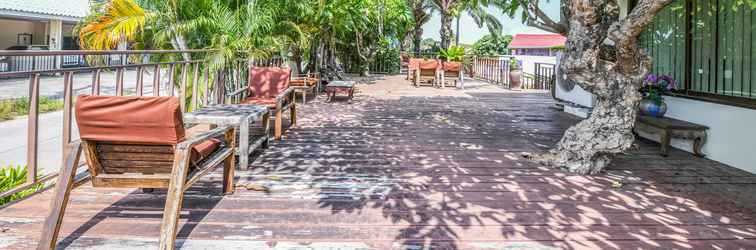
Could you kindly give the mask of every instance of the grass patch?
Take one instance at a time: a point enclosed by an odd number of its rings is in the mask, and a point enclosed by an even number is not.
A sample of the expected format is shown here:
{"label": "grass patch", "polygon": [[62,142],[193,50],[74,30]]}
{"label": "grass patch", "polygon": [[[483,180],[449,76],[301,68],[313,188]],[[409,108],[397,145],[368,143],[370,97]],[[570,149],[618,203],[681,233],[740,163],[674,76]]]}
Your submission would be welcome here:
{"label": "grass patch", "polygon": [[[15,167],[11,166],[11,167],[0,168],[0,192],[4,192],[25,183],[28,175],[28,171],[26,166],[17,166]],[[0,206],[4,205],[12,201],[22,198],[31,194],[37,191],[43,187],[42,182],[27,189],[10,196],[0,199]]]}
{"label": "grass patch", "polygon": [[[29,110],[30,103],[28,98],[19,98],[17,99],[0,100],[0,121],[9,120],[19,116],[27,115]],[[45,113],[60,110],[63,108],[63,100],[54,99],[47,97],[40,97],[39,102],[39,113]]]}

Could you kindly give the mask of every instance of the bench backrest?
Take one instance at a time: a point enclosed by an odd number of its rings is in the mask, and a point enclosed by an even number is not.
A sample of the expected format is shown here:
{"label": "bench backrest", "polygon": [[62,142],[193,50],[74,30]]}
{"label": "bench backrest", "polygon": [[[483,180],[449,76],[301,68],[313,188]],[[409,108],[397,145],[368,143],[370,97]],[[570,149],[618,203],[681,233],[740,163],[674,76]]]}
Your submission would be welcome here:
{"label": "bench backrest", "polygon": [[272,98],[277,96],[288,88],[289,88],[291,76],[291,68],[271,67],[250,67],[249,72],[249,78],[248,85],[253,97]]}
{"label": "bench backrest", "polygon": [[96,96],[82,95],[77,98],[76,111],[76,118],[81,139],[84,143],[88,166],[93,176],[102,173],[114,174],[123,173],[170,173],[172,169],[175,145],[183,140],[186,132],[183,123],[179,103],[177,97],[152,97]]}

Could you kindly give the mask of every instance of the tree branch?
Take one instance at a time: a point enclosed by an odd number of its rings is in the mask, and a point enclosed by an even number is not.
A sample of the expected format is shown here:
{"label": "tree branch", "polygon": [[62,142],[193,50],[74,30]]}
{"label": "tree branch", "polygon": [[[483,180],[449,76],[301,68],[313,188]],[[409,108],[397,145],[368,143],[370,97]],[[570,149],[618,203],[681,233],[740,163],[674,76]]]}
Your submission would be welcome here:
{"label": "tree branch", "polygon": [[618,46],[626,45],[630,43],[634,44],[636,39],[645,28],[653,19],[656,14],[673,1],[674,0],[640,0],[639,2],[625,18],[612,25],[609,30],[609,38],[617,43]]}
{"label": "tree branch", "polygon": [[538,0],[529,0],[525,6],[525,12],[527,16],[527,25],[535,27],[547,31],[560,34],[566,36],[568,31],[568,27],[564,21],[558,23],[554,21],[547,15],[538,7]]}

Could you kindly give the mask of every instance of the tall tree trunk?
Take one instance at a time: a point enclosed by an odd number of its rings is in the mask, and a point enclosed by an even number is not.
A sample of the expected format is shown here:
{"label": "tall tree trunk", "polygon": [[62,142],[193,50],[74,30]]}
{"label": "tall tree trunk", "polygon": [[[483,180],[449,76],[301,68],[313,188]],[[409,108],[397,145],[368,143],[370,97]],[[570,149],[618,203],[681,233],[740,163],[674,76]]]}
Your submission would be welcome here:
{"label": "tall tree trunk", "polygon": [[415,55],[415,57],[419,57],[421,52],[421,48],[423,31],[422,25],[417,27],[415,27],[414,32],[413,39],[413,43]]}
{"label": "tall tree trunk", "polygon": [[454,17],[448,10],[441,10],[441,28],[440,32],[441,42],[441,48],[445,50],[449,48],[449,47],[453,38],[452,24]]}
{"label": "tall tree trunk", "polygon": [[650,59],[637,45],[637,38],[658,12],[672,0],[641,0],[626,18],[619,19],[619,8],[615,0],[573,1],[567,0],[570,4],[568,27],[552,25],[555,30],[563,30],[568,34],[564,53],[560,59],[560,68],[567,78],[596,96],[597,102],[589,118],[568,129],[555,148],[544,154],[538,155],[533,158],[542,163],[582,174],[594,174],[600,172],[610,163],[613,155],[631,148],[635,138],[632,131],[637,114],[637,109],[641,96],[638,91],[646,74],[650,68]]}

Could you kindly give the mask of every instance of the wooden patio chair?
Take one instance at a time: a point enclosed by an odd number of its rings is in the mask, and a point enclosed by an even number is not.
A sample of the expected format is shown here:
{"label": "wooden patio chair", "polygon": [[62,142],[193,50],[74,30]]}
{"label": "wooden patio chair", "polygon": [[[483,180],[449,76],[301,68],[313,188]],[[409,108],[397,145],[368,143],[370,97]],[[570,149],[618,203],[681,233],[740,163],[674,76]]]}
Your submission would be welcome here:
{"label": "wooden patio chair", "polygon": [[439,73],[441,68],[441,64],[439,60],[433,59],[423,59],[418,62],[418,70],[415,71],[415,76],[414,81],[415,87],[420,86],[420,83],[424,80],[429,80],[432,86],[436,86],[435,85],[439,78]]}
{"label": "wooden patio chair", "polygon": [[73,143],[59,174],[51,204],[51,211],[46,220],[37,249],[54,249],[71,190],[75,184],[74,179],[82,150],[86,153],[86,161],[93,187],[139,188],[168,188],[159,241],[159,249],[173,249],[178,227],[178,220],[183,198],[184,192],[201,177],[209,173],[223,163],[223,190],[227,195],[233,192],[234,163],[233,150],[234,130],[230,127],[221,127],[195,134],[185,129],[177,97],[146,97],[94,96],[82,95],[77,98],[76,115],[81,141]]}
{"label": "wooden patio chair", "polygon": [[274,136],[276,140],[280,140],[282,136],[282,126],[283,112],[289,109],[290,113],[291,124],[293,127],[296,123],[296,108],[294,96],[294,88],[290,86],[291,72],[291,68],[269,67],[256,67],[252,66],[249,70],[248,83],[248,87],[237,90],[228,95],[231,97],[239,95],[248,96],[239,103],[265,106],[269,108],[273,114],[274,124]]}
{"label": "wooden patio chair", "polygon": [[296,92],[300,93],[302,96],[302,105],[306,104],[306,97],[307,93],[312,93],[317,95],[321,88],[319,74],[317,73],[309,73],[295,77],[292,77],[290,84],[294,88]]}
{"label": "wooden patio chair", "polygon": [[456,62],[447,61],[442,63],[442,67],[441,72],[439,75],[441,79],[440,80],[443,89],[447,79],[454,79],[454,86],[459,88],[463,87],[464,81],[464,71],[462,63]]}
{"label": "wooden patio chair", "polygon": [[414,85],[414,80],[415,72],[418,68],[419,66],[419,62],[423,60],[422,59],[416,58],[410,58],[407,64],[407,80],[409,80],[413,82]]}

